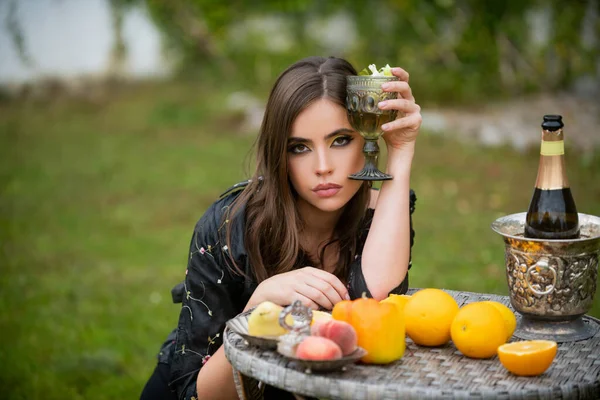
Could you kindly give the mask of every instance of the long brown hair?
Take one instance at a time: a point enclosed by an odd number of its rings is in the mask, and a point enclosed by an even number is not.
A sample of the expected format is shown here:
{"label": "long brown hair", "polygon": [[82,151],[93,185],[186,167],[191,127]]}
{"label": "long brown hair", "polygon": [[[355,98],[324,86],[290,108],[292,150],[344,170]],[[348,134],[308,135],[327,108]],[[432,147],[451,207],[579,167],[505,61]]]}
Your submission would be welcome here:
{"label": "long brown hair", "polygon": [[[260,282],[274,275],[309,265],[312,261],[300,244],[300,234],[303,224],[296,208],[296,194],[288,178],[287,143],[295,118],[314,101],[325,98],[345,108],[346,75],[356,75],[356,70],[345,60],[338,58],[309,57],[301,60],[287,68],[278,78],[270,93],[257,142],[256,170],[251,182],[235,200],[230,216],[245,218],[244,240],[249,262],[252,267],[255,279]],[[359,231],[367,206],[370,185],[365,182],[357,193],[345,206],[331,240],[321,247],[319,258],[323,266],[325,248],[337,242],[340,252],[338,262],[333,274],[345,281],[350,262],[354,259]],[[231,249],[231,231],[227,230],[227,241]],[[244,274],[233,259],[234,270]],[[246,205],[244,215],[237,214]]]}

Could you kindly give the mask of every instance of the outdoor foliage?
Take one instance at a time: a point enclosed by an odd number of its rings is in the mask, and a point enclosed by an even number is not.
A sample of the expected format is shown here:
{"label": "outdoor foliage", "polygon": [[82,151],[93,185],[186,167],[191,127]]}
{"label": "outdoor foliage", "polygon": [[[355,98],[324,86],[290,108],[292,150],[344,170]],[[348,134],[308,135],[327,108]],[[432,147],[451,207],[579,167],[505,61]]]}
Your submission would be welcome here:
{"label": "outdoor foliage", "polygon": [[413,88],[430,101],[461,101],[512,95],[531,91],[564,89],[583,75],[597,76],[596,66],[600,59],[600,19],[594,1],[530,0],[485,1],[473,0],[380,0],[371,2],[332,0],[248,1],[236,0],[225,2],[217,0],[147,0],[147,4],[155,20],[164,33],[169,45],[182,55],[181,67],[187,71],[209,66],[218,67],[209,71],[216,77],[236,72],[247,78],[247,85],[261,84],[275,71],[281,70],[295,60],[309,54],[337,55],[349,58],[358,69],[370,63],[400,65],[414,73]]}
{"label": "outdoor foliage", "polygon": [[[240,87],[250,89],[262,88],[276,71],[280,71],[297,59],[309,55],[334,55],[348,58],[359,70],[370,63],[398,65],[413,73],[412,87],[430,103],[470,102],[533,92],[584,87],[591,80],[599,87],[600,39],[600,13],[598,0],[517,0],[495,1],[463,0],[375,0],[371,2],[334,0],[252,0],[108,0],[112,9],[114,39],[111,57],[111,72],[118,76],[123,69],[127,50],[123,36],[123,14],[132,6],[144,5],[163,34],[167,57],[177,65],[179,71],[206,79],[237,79]],[[6,24],[15,47],[25,62],[30,59],[17,16],[18,0],[10,0]]]}

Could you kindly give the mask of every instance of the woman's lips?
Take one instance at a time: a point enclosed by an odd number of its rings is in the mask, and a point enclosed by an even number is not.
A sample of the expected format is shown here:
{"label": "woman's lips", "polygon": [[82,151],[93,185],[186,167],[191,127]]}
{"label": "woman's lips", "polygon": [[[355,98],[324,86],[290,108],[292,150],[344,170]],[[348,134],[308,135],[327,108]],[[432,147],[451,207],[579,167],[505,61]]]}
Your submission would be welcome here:
{"label": "woman's lips", "polygon": [[324,198],[331,197],[338,193],[341,188],[337,187],[339,188],[335,188],[316,190],[315,192],[317,196]]}
{"label": "woman's lips", "polygon": [[341,187],[340,185],[332,184],[326,184],[322,185],[319,185],[313,189],[313,190],[318,197],[324,198],[331,197],[338,193],[340,191]]}

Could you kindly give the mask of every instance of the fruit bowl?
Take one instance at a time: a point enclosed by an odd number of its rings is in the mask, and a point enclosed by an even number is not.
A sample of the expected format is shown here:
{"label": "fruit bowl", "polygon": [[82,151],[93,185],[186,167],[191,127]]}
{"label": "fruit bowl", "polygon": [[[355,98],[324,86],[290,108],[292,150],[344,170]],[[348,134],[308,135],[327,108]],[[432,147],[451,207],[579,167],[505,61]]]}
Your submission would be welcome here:
{"label": "fruit bowl", "polygon": [[239,335],[250,345],[265,349],[276,349],[279,341],[279,336],[253,336],[248,333],[248,320],[252,309],[227,321],[226,325],[229,330]]}
{"label": "fruit bowl", "polygon": [[294,362],[305,370],[306,373],[317,372],[331,372],[339,370],[343,370],[345,366],[355,363],[367,354],[366,350],[358,346],[355,351],[341,358],[332,360],[309,360],[298,358],[290,352],[281,349],[281,346],[278,346],[278,352],[286,358]]}

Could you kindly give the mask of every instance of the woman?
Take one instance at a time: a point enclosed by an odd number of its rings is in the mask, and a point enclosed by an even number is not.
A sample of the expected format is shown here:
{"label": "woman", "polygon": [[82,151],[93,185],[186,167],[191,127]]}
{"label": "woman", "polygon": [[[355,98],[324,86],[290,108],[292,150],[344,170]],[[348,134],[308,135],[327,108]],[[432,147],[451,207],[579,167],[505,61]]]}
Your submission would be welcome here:
{"label": "woman", "polygon": [[284,306],[299,299],[308,307],[330,309],[339,301],[366,295],[382,300],[390,293],[405,293],[408,287],[408,271],[413,235],[411,217],[415,199],[408,187],[416,137],[421,123],[420,108],[415,102],[408,81],[408,73],[398,67],[391,71],[401,80],[384,85],[383,90],[398,92],[398,99],[380,103],[379,108],[399,110],[399,118],[383,126],[388,155],[386,171],[394,176],[393,180],[383,182],[380,192],[371,189],[368,182],[347,179],[364,165],[363,139],[350,125],[345,111],[346,77],[357,73],[347,61],[336,58],[310,57],[295,63],[282,73],[271,91],[257,144],[258,148],[256,172],[251,180],[224,195],[210,207],[196,225],[191,243],[178,327],[161,350],[158,365],[141,398],[213,399],[236,398],[231,366],[225,357],[221,339],[225,322],[239,313],[267,300]]}

